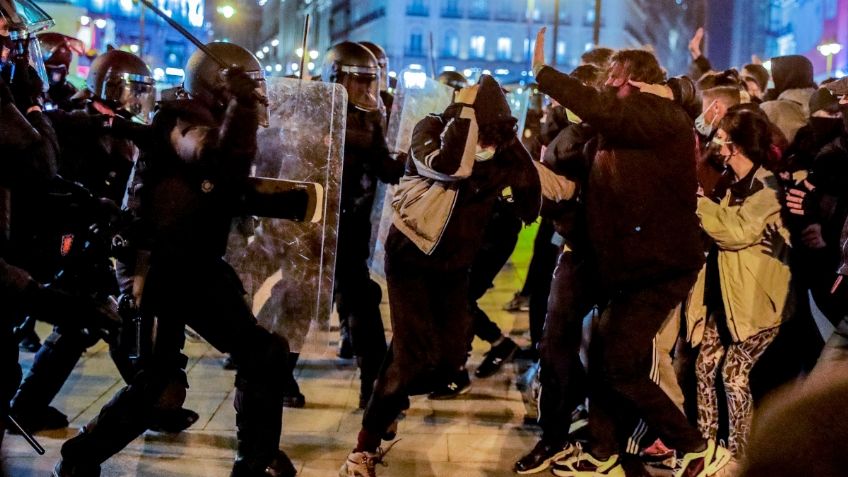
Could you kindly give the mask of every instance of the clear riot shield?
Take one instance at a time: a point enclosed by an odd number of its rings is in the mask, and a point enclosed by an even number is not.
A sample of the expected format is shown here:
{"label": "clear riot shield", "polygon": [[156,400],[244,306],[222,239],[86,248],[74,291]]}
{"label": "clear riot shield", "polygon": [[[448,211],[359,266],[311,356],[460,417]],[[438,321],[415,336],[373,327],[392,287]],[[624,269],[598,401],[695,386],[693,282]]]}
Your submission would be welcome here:
{"label": "clear riot shield", "polygon": [[[238,220],[230,237],[228,259],[234,266],[242,279],[254,313],[262,326],[287,338],[293,352],[299,352],[303,347],[311,328],[317,340],[318,331],[328,330],[332,299],[347,101],[346,92],[341,85],[284,78],[267,78],[270,119],[270,127],[258,130],[258,153],[251,172],[255,178],[283,179],[292,183],[291,187],[282,181],[264,181],[266,192],[295,193],[293,200],[285,196],[281,205],[278,193],[276,201],[261,200],[254,210],[270,212],[272,208],[298,207],[304,206],[302,213],[282,214],[247,212],[266,217],[244,217]],[[286,220],[267,217],[304,217],[304,220]],[[315,202],[324,206],[316,209]]]}
{"label": "clear riot shield", "polygon": [[[406,70],[398,78],[398,86],[386,134],[387,144],[390,152],[409,152],[413,129],[418,122],[429,114],[443,112],[452,101],[454,89],[429,78],[421,71]],[[394,187],[379,184],[375,209],[372,218],[379,217],[379,226],[371,226],[377,230],[375,244],[372,250],[370,267],[373,273],[380,277],[385,277],[384,264],[385,253],[384,244],[392,221],[392,211],[390,203]]]}
{"label": "clear riot shield", "polygon": [[517,129],[519,135],[523,134],[526,123],[527,115],[529,107],[531,90],[528,88],[520,87],[506,94],[507,100],[509,104],[512,115],[518,120]]}

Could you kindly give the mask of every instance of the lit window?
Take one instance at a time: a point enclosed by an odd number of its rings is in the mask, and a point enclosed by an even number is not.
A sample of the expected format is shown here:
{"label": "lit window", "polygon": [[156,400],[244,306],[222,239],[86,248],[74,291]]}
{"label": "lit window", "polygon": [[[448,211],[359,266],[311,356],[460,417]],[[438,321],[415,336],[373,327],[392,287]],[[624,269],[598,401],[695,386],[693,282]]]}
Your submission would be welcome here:
{"label": "lit window", "polygon": [[470,56],[474,58],[483,58],[485,55],[485,36],[481,35],[472,35],[470,41]]}
{"label": "lit window", "polygon": [[507,60],[511,59],[512,53],[512,42],[511,38],[507,37],[502,37],[497,39],[497,59],[502,60]]}
{"label": "lit window", "polygon": [[453,58],[458,56],[459,50],[459,38],[456,32],[452,30],[445,31],[444,46],[444,56]]}

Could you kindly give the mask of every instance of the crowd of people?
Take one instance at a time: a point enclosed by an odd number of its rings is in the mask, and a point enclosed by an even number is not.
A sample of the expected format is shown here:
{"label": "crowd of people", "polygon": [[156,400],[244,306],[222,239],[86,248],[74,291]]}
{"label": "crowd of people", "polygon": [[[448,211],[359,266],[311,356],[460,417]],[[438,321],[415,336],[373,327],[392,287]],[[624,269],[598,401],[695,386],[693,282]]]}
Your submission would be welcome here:
{"label": "crowd of people", "polygon": [[[545,65],[545,29],[536,38],[533,60],[537,106],[520,136],[502,84],[484,73],[474,85],[457,72],[444,72],[438,80],[454,90],[452,103],[415,124],[409,151],[389,152],[385,132],[394,108],[385,51],[374,43],[341,42],[327,51],[321,81],[343,85],[348,95],[333,298],[340,320],[339,357],[357,359],[363,423],[339,476],[374,477],[412,396],[449,399],[467,392],[472,384],[466,362],[475,335],[492,346],[474,374],[486,379],[519,354],[537,363],[539,442],[513,465],[517,475],[550,471],[559,476],[645,476],[647,463],[672,468],[676,477],[795,475],[769,436],[790,411],[840,400],[846,381],[839,371],[848,338],[848,128],[848,78],[815,84],[812,63],[801,55],[772,58],[770,70],[756,63],[716,72],[701,53],[702,29],[691,39],[692,72],[671,78],[649,50],[595,48],[570,74]],[[93,60],[84,89],[75,89],[67,79],[73,53],[81,53],[78,40],[54,33],[34,33],[31,1],[0,2],[0,102],[0,294],[4,303],[0,336],[0,440],[5,430],[24,433],[69,426],[67,416],[50,405],[85,351],[103,338],[126,386],[62,450],[54,477],[97,477],[103,463],[148,429],[182,433],[199,418],[183,406],[188,385],[182,351],[187,326],[228,356],[236,371],[237,452],[232,477],[294,476],[297,470],[280,447],[283,406],[302,407],[306,401],[291,373],[300,356],[285,338],[258,325],[237,272],[224,258],[234,219],[242,216],[260,128],[269,121],[263,67],[249,51],[231,43],[210,43],[189,58],[184,85],[157,95],[153,75],[139,56],[113,49]],[[525,293],[517,293],[507,309],[529,310],[531,346],[524,351],[477,306],[515,247],[521,227],[540,220]],[[373,208],[383,207],[376,184],[394,184],[386,203],[393,216],[384,248],[392,338],[388,344],[381,314],[382,288],[369,276]],[[25,378],[18,363],[18,345],[37,352]],[[844,475],[838,451],[815,475]],[[818,309],[837,329],[826,342],[814,321]],[[55,329],[42,344],[33,332],[33,319],[52,323]]]}

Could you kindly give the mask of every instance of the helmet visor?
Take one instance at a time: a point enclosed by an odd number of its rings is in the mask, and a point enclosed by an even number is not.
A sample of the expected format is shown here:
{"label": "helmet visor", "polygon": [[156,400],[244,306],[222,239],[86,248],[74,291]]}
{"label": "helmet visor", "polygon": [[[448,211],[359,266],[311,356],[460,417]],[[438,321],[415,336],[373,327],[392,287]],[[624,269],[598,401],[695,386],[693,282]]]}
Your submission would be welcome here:
{"label": "helmet visor", "polygon": [[149,125],[155,107],[156,95],[153,78],[145,76],[129,74],[124,74],[119,76],[113,76],[104,81],[103,90],[98,96],[103,100],[129,115],[132,120]]}
{"label": "helmet visor", "polygon": [[11,31],[16,30],[20,32],[31,34],[49,28],[55,24],[52,18],[43,10],[30,0],[0,0],[0,33],[7,34],[7,31]]}
{"label": "helmet visor", "polygon": [[348,99],[351,104],[359,109],[369,112],[377,111],[380,105],[379,96],[379,70],[370,69],[366,72],[353,71],[342,74],[339,82],[345,87],[348,94]]}
{"label": "helmet visor", "polygon": [[[30,37],[25,33],[22,34],[17,31],[13,31],[11,35],[7,36],[0,35],[3,41],[0,44],[0,65],[11,63],[17,65],[24,60],[32,68],[42,81],[44,91],[46,92],[49,86],[49,81],[42,54],[39,42],[34,37]],[[10,81],[14,81],[13,77]]]}

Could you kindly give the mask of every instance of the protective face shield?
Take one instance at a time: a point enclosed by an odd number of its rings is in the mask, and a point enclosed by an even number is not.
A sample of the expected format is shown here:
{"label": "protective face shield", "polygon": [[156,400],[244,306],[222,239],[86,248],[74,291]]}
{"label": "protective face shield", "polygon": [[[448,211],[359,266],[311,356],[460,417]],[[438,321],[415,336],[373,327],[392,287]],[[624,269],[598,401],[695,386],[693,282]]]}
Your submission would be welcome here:
{"label": "protective face shield", "polygon": [[359,109],[368,112],[373,112],[378,110],[380,106],[379,93],[379,69],[364,67],[342,65],[340,68],[339,83],[342,84],[348,93],[348,99],[350,104]]}
{"label": "protective face shield", "polygon": [[94,91],[95,95],[116,108],[119,114],[124,113],[133,120],[145,124],[149,124],[152,117],[156,99],[155,82],[153,78],[145,76],[132,74],[122,74],[109,77],[103,82],[102,91]]}
{"label": "protective face shield", "polygon": [[5,64],[26,59],[35,70],[41,78],[46,88],[48,80],[39,44],[35,37],[35,33],[51,27],[55,24],[52,18],[34,3],[29,0],[0,0],[0,63]]}

